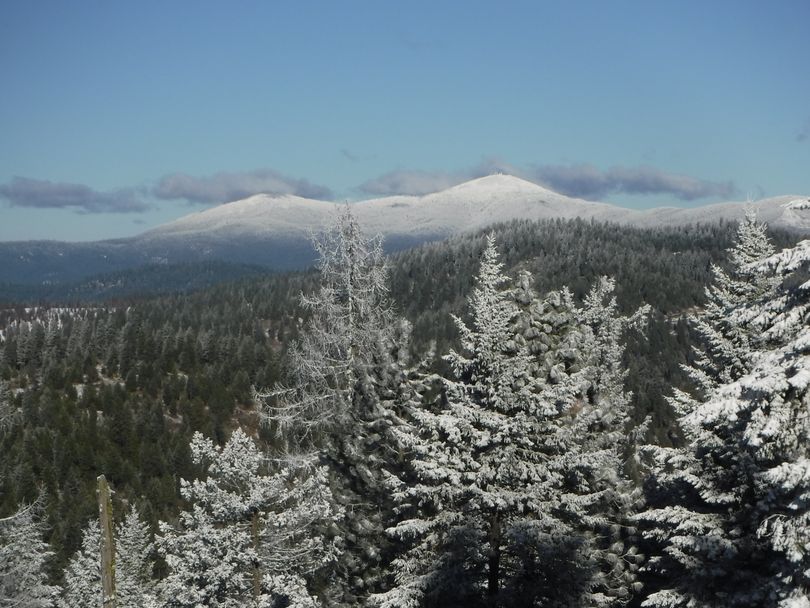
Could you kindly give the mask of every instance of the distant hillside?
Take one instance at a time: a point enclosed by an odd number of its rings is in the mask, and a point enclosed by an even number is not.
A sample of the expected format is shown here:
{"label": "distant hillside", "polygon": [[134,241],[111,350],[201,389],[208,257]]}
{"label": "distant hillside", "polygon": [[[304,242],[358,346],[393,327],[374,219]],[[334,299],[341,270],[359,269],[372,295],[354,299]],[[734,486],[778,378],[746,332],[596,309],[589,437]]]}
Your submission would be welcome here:
{"label": "distant hillside", "polygon": [[240,279],[268,275],[268,268],[259,266],[213,261],[165,265],[149,264],[137,268],[102,274],[79,280],[63,283],[27,284],[0,284],[0,305],[31,304],[75,304],[113,301],[195,291],[222,283]]}

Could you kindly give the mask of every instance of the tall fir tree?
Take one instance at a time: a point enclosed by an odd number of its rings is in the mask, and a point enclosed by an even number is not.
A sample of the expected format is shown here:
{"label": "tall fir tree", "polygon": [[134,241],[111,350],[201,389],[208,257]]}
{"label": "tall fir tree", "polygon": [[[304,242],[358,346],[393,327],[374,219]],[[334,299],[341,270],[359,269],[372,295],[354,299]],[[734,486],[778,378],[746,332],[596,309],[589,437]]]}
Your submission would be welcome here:
{"label": "tall fir tree", "polygon": [[[518,327],[518,339],[525,340],[531,355],[531,373],[543,399],[559,414],[551,420],[543,444],[549,470],[554,472],[558,483],[549,489],[555,496],[554,515],[570,529],[567,536],[535,543],[543,557],[532,559],[533,569],[526,568],[524,576],[540,604],[560,606],[581,605],[607,606],[627,604],[639,587],[638,572],[641,559],[631,516],[641,497],[630,475],[638,443],[647,425],[633,422],[630,393],[625,390],[624,339],[628,331],[640,331],[650,309],[644,305],[629,316],[620,314],[613,278],[599,277],[579,305],[568,287],[539,298],[531,288],[530,275],[520,276],[515,294],[522,311]],[[568,582],[561,586],[560,576]]]}
{"label": "tall fir tree", "polygon": [[636,424],[631,405],[631,394],[624,388],[627,372],[623,362],[625,337],[628,331],[641,332],[651,307],[644,305],[629,316],[621,315],[615,294],[615,279],[601,276],[586,295],[583,305],[575,308],[575,315],[581,327],[587,330],[589,345],[580,350],[593,373],[591,384],[570,426],[572,433],[571,454],[580,453],[585,466],[579,469],[589,471],[587,488],[602,493],[590,514],[596,519],[583,532],[588,536],[594,572],[591,601],[596,605],[625,605],[640,590],[639,571],[643,558],[638,549],[639,540],[632,517],[641,503],[641,493],[631,475],[638,458],[637,450],[644,437],[648,421]]}
{"label": "tall fir tree", "polygon": [[[688,318],[701,343],[694,350],[694,363],[684,367],[697,392],[704,398],[720,384],[735,380],[745,374],[751,367],[751,357],[761,337],[752,328],[742,325],[729,315],[729,311],[771,297],[775,294],[776,282],[773,277],[756,269],[756,263],[773,254],[775,250],[768,237],[766,224],[758,221],[755,210],[748,209],[735,234],[733,245],[728,251],[729,272],[716,264],[712,264],[712,284],[705,288],[706,304],[701,314],[691,314]],[[696,403],[691,394],[678,389],[670,401],[677,410],[682,411],[691,407]]]}
{"label": "tall fir tree", "polygon": [[155,551],[151,530],[146,522],[142,520],[139,511],[133,505],[127,512],[123,520],[117,527],[115,546],[117,554],[116,567],[116,591],[120,606],[147,606],[154,602],[154,587],[153,574]]}
{"label": "tall fir tree", "polygon": [[0,382],[0,436],[5,432],[13,427],[19,416],[19,413],[11,401],[8,394],[8,390],[5,383]]}
{"label": "tall fir tree", "polygon": [[[530,288],[531,276],[522,274],[516,290],[508,291],[493,238],[489,236],[470,303],[470,325],[456,316],[462,349],[447,356],[452,376],[416,375],[413,401],[410,405],[411,426],[397,433],[401,446],[410,451],[414,480],[407,480],[397,496],[404,519],[389,531],[409,549],[394,562],[394,588],[374,598],[385,608],[435,605],[547,606],[604,605],[629,599],[632,577],[605,574],[616,569],[615,553],[626,559],[624,548],[598,546],[601,531],[613,524],[606,505],[628,489],[620,483],[623,456],[611,441],[624,431],[628,408],[623,391],[618,338],[627,322],[621,321],[609,296],[614,285],[605,279],[592,293],[585,309],[577,309],[569,292],[554,293],[541,302]],[[564,572],[568,583],[559,584]]]}
{"label": "tall fir tree", "polygon": [[[519,310],[502,288],[506,281],[493,239],[489,236],[473,294],[469,299],[472,326],[454,316],[461,339],[461,352],[452,352],[445,358],[453,371],[450,378],[436,376],[416,377],[411,426],[398,431],[398,440],[409,452],[416,483],[404,484],[396,498],[405,517],[389,531],[409,548],[394,561],[395,581],[392,589],[374,598],[382,607],[420,607],[424,601],[453,605],[475,605],[485,600],[478,591],[483,586],[487,598],[496,606],[501,600],[508,558],[505,547],[516,519],[522,519],[525,509],[539,514],[544,508],[540,486],[545,472],[542,454],[537,453],[535,440],[548,413],[534,397],[530,387],[528,352],[516,344],[512,327]],[[434,386],[439,390],[433,403],[421,404]]]}
{"label": "tall fir tree", "polygon": [[[732,301],[724,310],[725,327],[739,328],[738,335],[756,336],[738,358],[725,360],[732,370],[719,366],[716,383],[681,410],[680,423],[687,441],[686,449],[650,447],[654,465],[648,486],[651,508],[639,517],[648,537],[658,548],[650,564],[654,574],[644,606],[764,607],[796,608],[810,605],[810,535],[810,478],[808,474],[810,375],[810,241],[803,241],[797,246],[759,260],[750,259],[740,268],[750,276],[753,296]],[[733,367],[742,360],[743,368]]]}
{"label": "tall fir tree", "polygon": [[[41,501],[21,507],[14,513],[6,517],[0,518],[0,608],[49,608],[55,604],[60,588],[49,583],[45,565],[53,554],[48,544],[44,539],[45,529],[42,519],[42,506]],[[14,432],[21,418],[11,402],[4,383],[0,383],[0,437],[6,432]]]}
{"label": "tall fir tree", "polygon": [[316,291],[300,298],[310,315],[306,329],[289,351],[289,381],[258,397],[264,401],[265,420],[287,439],[289,453],[311,452],[327,466],[329,483],[337,507],[346,514],[331,532],[341,547],[341,555],[335,569],[333,592],[327,601],[334,605],[357,606],[382,584],[382,565],[390,548],[383,533],[392,516],[390,468],[398,456],[391,449],[390,430],[398,424],[396,408],[408,347],[409,326],[394,315],[388,296],[387,270],[380,237],[366,238],[348,206],[339,212],[333,225],[314,243],[319,256],[319,284]]}
{"label": "tall fir tree", "polygon": [[11,516],[0,519],[0,608],[49,608],[55,605],[60,589],[49,583],[45,568],[46,562],[53,554],[44,538],[44,526],[41,520],[39,503],[21,509]]}

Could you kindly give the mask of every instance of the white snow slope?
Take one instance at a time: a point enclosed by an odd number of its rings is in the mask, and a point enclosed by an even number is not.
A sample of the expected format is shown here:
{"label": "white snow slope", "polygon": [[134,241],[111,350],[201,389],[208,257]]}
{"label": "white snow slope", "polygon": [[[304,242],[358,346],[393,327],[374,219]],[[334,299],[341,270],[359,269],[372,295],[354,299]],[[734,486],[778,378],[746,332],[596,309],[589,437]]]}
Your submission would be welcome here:
{"label": "white snow slope", "polygon": [[[422,196],[394,196],[351,203],[352,207],[363,227],[370,233],[380,233],[387,237],[441,237],[482,228],[496,222],[517,219],[579,218],[622,223],[648,227],[741,219],[748,203],[730,202],[691,208],[667,207],[641,211],[568,197],[516,177],[498,174],[472,180],[439,192]],[[153,242],[168,239],[209,239],[224,240],[241,237],[301,237],[323,228],[334,214],[336,203],[288,195],[280,196],[261,194],[185,216],[142,234],[138,239]],[[757,209],[760,218],[773,226],[810,233],[810,197],[784,196],[749,203]]]}

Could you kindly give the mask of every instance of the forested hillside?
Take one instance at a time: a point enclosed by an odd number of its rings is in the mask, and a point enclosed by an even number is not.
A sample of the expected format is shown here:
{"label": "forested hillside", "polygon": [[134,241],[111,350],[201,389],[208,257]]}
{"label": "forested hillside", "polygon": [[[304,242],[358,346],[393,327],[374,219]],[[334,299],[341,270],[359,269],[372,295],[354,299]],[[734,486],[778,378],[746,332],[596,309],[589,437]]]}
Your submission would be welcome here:
{"label": "forested hillside", "polygon": [[[384,605],[476,605],[481,585],[503,605],[578,605],[586,595],[606,605],[626,603],[638,590],[638,567],[605,576],[605,567],[616,559],[636,565],[615,543],[644,543],[631,533],[605,532],[605,491],[614,496],[612,519],[629,529],[642,471],[620,464],[640,441],[679,450],[696,436],[667,398],[692,386],[687,365],[701,365],[692,348],[707,339],[699,325],[686,319],[707,305],[706,288],[716,280],[718,268],[734,269],[726,251],[735,244],[736,223],[649,230],[579,221],[518,222],[396,254],[362,289],[363,319],[349,332],[329,306],[343,306],[336,241],[321,252],[333,263],[313,272],[247,278],[195,292],[131,299],[121,292],[113,302],[95,302],[98,293],[69,292],[70,307],[24,306],[5,293],[6,308],[0,312],[0,376],[5,404],[0,442],[0,517],[15,513],[22,504],[35,504],[41,533],[53,553],[45,562],[49,582],[66,586],[65,565],[82,548],[83,531],[96,514],[95,479],[103,472],[115,490],[114,509],[120,519],[135,506],[148,536],[161,529],[153,574],[180,589],[186,584],[172,556],[199,517],[194,504],[214,500],[187,480],[217,477],[217,458],[252,450],[252,438],[290,462],[322,454],[305,468],[271,469],[256,455],[249,477],[267,480],[262,493],[297,486],[295,501],[262,501],[228,511],[238,524],[246,513],[294,513],[295,502],[324,500],[315,515],[289,515],[290,525],[303,526],[308,516],[319,533],[310,548],[327,565],[333,561],[338,583],[310,560],[295,561],[295,583],[276,578],[266,584],[267,606],[283,605],[285,583],[334,605],[352,605],[373,594]],[[456,474],[392,465],[391,452],[449,462],[465,449],[491,441],[492,429],[469,413],[481,407],[510,422],[518,402],[525,416],[544,414],[522,432],[545,437],[550,443],[532,444],[519,489],[511,473],[495,482],[490,499],[472,490],[450,496],[441,476],[467,480],[479,466],[495,467],[511,440],[497,439],[491,448],[468,454]],[[590,556],[576,570],[580,587],[555,591],[542,561],[526,562],[558,550]],[[504,545],[502,566],[489,556],[456,554],[468,533]],[[439,494],[481,525],[464,530],[440,517],[441,507],[422,508]],[[334,361],[307,364],[342,340],[357,341],[337,374]],[[552,510],[551,537],[533,538],[527,530]],[[527,323],[526,353],[512,343],[517,318]],[[455,415],[470,423],[451,431],[443,406],[456,400]],[[484,369],[507,375],[488,388],[477,384]],[[556,507],[533,503],[526,488],[557,498]],[[770,233],[776,251],[796,242],[789,234]],[[293,393],[272,392],[258,405],[252,390],[286,387]],[[572,427],[562,423],[574,402],[584,410]],[[363,263],[381,269],[381,252],[372,247]],[[166,272],[158,284],[141,283],[137,293],[166,289]],[[511,496],[491,519],[486,513],[500,494]],[[553,455],[552,472],[526,472]],[[393,558],[411,578],[393,575],[386,563]],[[438,566],[431,560],[452,546],[452,558]],[[461,588],[444,585],[454,571],[462,577]],[[477,307],[466,301],[475,292],[489,304]],[[205,525],[227,528],[219,514]],[[322,399],[333,405],[323,416],[311,408],[323,408]],[[666,501],[667,492],[657,488],[654,500]],[[521,529],[521,546],[507,540]],[[414,427],[436,432],[411,437]],[[397,324],[399,315],[410,321],[410,330]],[[495,323],[501,333],[482,337]],[[367,500],[378,507],[351,509]],[[609,416],[600,402],[619,410]],[[445,433],[452,441],[434,444]]]}
{"label": "forested hillside", "polygon": [[240,278],[257,277],[270,274],[265,267],[212,261],[200,263],[176,264],[151,264],[134,269],[95,275],[84,280],[56,282],[45,281],[38,284],[18,283],[0,283],[0,306],[25,304],[32,305],[70,305],[94,303],[108,303],[166,294],[182,293],[201,290],[215,285],[234,281]]}

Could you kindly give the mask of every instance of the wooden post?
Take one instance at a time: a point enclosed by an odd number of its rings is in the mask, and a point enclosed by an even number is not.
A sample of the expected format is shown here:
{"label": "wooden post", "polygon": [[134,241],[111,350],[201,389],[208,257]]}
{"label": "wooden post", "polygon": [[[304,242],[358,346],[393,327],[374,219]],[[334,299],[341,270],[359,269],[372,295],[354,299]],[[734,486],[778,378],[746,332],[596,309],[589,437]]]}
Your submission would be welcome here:
{"label": "wooden post", "polygon": [[258,601],[261,594],[261,586],[262,578],[258,560],[259,546],[259,514],[257,509],[252,516],[251,527],[253,546],[256,553],[256,557],[257,561],[254,565],[253,580],[253,591],[254,601],[258,606]]}
{"label": "wooden post", "polygon": [[100,556],[102,587],[102,608],[116,608],[115,577],[115,551],[113,531],[111,494],[109,486],[104,475],[100,475],[97,479],[98,483],[98,497],[101,535]]}

